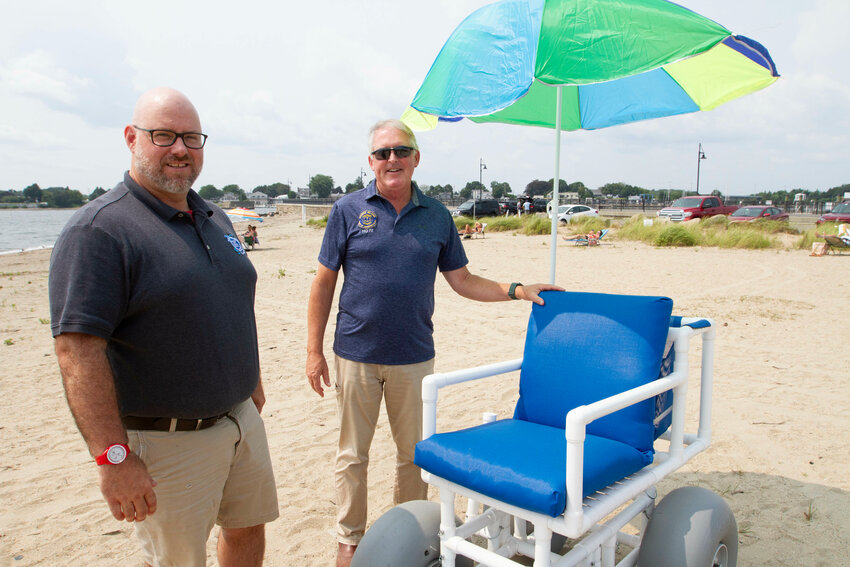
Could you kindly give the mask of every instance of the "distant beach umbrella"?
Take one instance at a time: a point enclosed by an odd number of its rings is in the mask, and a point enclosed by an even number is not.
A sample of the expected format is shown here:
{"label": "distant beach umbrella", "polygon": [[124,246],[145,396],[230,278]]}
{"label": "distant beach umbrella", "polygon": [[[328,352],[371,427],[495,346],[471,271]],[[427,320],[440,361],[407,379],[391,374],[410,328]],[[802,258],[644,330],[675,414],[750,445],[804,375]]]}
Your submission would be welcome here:
{"label": "distant beach umbrella", "polygon": [[246,221],[256,221],[263,222],[262,217],[254,211],[244,208],[238,207],[236,208],[225,211],[232,222]]}
{"label": "distant beach umbrella", "polygon": [[[439,121],[456,121],[466,118],[479,123],[491,122],[548,127],[556,129],[556,156],[553,197],[557,202],[560,174],[560,131],[598,129],[636,121],[712,109],[726,102],[767,87],[780,77],[768,52],[762,45],[746,37],[734,35],[722,25],[667,0],[505,0],[479,8],[459,25],[442,48],[402,120],[415,130],[433,129]],[[557,216],[552,216],[551,279],[554,283]]]}

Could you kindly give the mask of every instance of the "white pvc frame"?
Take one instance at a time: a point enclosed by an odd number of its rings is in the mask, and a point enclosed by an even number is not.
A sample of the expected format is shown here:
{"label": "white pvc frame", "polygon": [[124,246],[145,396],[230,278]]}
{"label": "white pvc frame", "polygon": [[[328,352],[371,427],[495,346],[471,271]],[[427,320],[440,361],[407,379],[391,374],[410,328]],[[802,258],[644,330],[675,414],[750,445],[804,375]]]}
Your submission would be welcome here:
{"label": "white pvc frame", "polygon": [[[623,527],[642,512],[650,516],[655,506],[656,483],[709,446],[711,435],[710,422],[715,330],[714,323],[710,319],[683,318],[681,327],[671,327],[667,335],[675,350],[674,372],[663,378],[591,404],[575,408],[566,415],[565,433],[567,444],[566,456],[567,504],[564,514],[554,518],[499,501],[423,471],[423,480],[439,488],[441,508],[440,538],[443,567],[454,567],[457,554],[469,557],[483,566],[502,567],[523,567],[509,558],[519,553],[535,559],[532,567],[615,566],[616,543],[622,543],[633,549],[615,567],[631,567],[636,565],[641,537],[621,532]],[[654,462],[636,473],[582,500],[583,482],[583,451],[587,425],[595,420],[628,406],[653,397],[671,388],[674,392],[671,427],[660,437],[670,442],[667,452],[656,449]],[[439,388],[518,370],[522,367],[522,358],[514,360],[446,373],[428,375],[423,382],[423,439],[436,433],[436,406]],[[684,433],[690,339],[698,335],[702,337],[702,353],[700,374],[699,421],[697,434]],[[582,538],[563,557],[549,551],[552,532],[574,539]],[[465,496],[468,500],[467,520],[458,527],[455,523],[455,495]],[[525,522],[534,524],[533,536],[511,535],[511,519],[516,522],[515,534],[526,534]],[[487,549],[467,540],[475,534],[487,538]],[[708,327],[693,329],[684,325],[702,320],[710,322]]]}

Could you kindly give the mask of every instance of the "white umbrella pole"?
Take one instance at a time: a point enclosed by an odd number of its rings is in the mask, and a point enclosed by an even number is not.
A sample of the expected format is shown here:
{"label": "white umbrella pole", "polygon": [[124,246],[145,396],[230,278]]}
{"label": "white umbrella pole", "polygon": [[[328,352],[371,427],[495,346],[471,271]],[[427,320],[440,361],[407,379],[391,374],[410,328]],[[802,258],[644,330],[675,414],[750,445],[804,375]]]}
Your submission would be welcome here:
{"label": "white umbrella pole", "polygon": [[556,97],[556,130],[555,157],[555,167],[553,181],[553,195],[551,215],[551,240],[550,263],[550,284],[556,284],[556,267],[557,261],[556,257],[558,241],[558,235],[557,231],[558,225],[559,190],[560,172],[560,155],[561,133],[561,115],[562,87],[558,85]]}

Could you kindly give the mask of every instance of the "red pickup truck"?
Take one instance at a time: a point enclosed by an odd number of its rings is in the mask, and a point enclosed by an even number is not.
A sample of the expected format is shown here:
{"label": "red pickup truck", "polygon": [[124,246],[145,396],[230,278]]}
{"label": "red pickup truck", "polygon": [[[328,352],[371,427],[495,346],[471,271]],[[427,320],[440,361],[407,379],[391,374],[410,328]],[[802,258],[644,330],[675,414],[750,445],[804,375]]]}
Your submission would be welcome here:
{"label": "red pickup truck", "polygon": [[666,217],[675,222],[708,217],[716,215],[728,215],[734,212],[739,207],[732,205],[724,205],[718,197],[714,196],[689,196],[680,198],[674,201],[671,206],[662,209],[656,214],[660,217]]}

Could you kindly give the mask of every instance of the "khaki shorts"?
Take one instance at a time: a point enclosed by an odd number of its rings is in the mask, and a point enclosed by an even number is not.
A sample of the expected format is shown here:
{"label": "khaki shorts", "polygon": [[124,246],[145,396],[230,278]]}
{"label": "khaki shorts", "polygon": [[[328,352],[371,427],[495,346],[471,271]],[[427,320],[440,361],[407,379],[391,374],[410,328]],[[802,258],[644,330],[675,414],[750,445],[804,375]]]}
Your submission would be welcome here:
{"label": "khaki shorts", "polygon": [[206,543],[214,524],[227,528],[244,528],[266,523],[279,517],[276,489],[264,425],[250,397],[234,409],[229,416],[208,429],[184,432],[128,431],[130,448],[142,459],[156,483],[157,511],[143,521],[135,523],[137,537],[140,541],[146,562],[155,567],[206,565]]}

